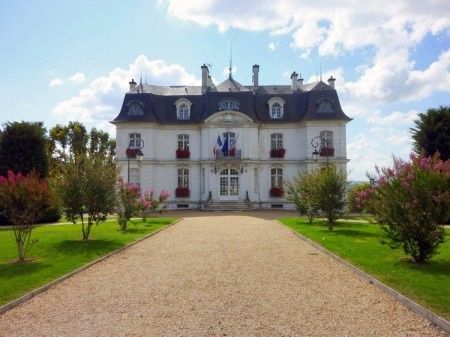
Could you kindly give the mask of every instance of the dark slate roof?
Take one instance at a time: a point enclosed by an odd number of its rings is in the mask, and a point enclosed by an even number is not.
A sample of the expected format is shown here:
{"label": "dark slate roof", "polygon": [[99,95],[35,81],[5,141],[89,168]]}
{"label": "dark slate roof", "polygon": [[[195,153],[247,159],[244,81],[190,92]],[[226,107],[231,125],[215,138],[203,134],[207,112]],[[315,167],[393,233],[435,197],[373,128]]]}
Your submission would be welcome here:
{"label": "dark slate roof", "polygon": [[[226,99],[232,99],[239,102],[239,111],[255,121],[275,123],[292,122],[298,122],[304,120],[339,120],[350,121],[351,119],[342,111],[337,93],[333,88],[321,81],[301,86],[296,90],[292,90],[289,85],[271,85],[259,86],[255,91],[253,86],[244,86],[231,78],[229,78],[220,84],[211,88],[202,94],[201,86],[157,86],[144,84],[138,85],[125,96],[120,113],[112,122],[155,122],[163,124],[192,124],[200,123],[213,114],[219,111],[219,101]],[[285,101],[283,118],[279,119],[270,118],[268,102],[273,97],[280,97]],[[175,102],[182,97],[192,102],[190,120],[178,120]],[[135,102],[140,102],[143,107],[143,115],[137,116],[128,115],[129,105]],[[318,102],[325,99],[332,104],[333,112],[329,113],[317,112]]]}

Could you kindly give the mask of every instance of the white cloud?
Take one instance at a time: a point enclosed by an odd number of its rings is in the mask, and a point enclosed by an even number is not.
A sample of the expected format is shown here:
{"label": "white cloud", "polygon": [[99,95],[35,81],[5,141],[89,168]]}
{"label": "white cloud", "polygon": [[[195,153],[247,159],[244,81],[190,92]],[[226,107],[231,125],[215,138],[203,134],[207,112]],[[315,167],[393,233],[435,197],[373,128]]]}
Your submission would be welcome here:
{"label": "white cloud", "polygon": [[273,41],[269,43],[268,46],[269,50],[274,51],[277,49],[277,43],[276,45]]}
{"label": "white cloud", "polygon": [[100,126],[105,127],[105,121],[111,121],[118,113],[121,106],[124,94],[129,90],[129,86],[128,82],[133,78],[137,79],[141,72],[147,77],[150,83],[158,85],[172,85],[176,84],[193,85],[197,85],[201,82],[192,74],[189,74],[182,66],[175,64],[167,64],[162,60],[149,60],[145,55],[140,55],[125,69],[118,67],[113,70],[107,75],[96,78],[85,88],[79,91],[79,93],[71,98],[58,103],[53,110],[53,114],[60,120],[62,119],[66,121],[75,120],[81,120],[87,124],[98,127]]}
{"label": "white cloud", "polygon": [[373,124],[386,126],[401,125],[399,124],[411,125],[417,118],[419,112],[416,110],[412,110],[405,112],[395,111],[387,115],[383,115],[378,111],[368,115],[366,119],[368,123]]}
{"label": "white cloud", "polygon": [[336,2],[324,1],[300,1],[295,0],[261,1],[253,0],[237,2],[228,2],[216,0],[201,1],[167,0],[159,0],[167,5],[168,15],[204,26],[216,25],[222,32],[232,28],[253,31],[268,31],[272,36],[291,34],[291,47],[299,52],[301,58],[308,59],[315,50],[321,55],[339,56],[345,53],[365,52],[370,51],[372,60],[366,64],[356,65],[358,79],[348,83],[346,88],[354,98],[372,103],[417,100],[427,97],[436,91],[450,91],[450,50],[446,51],[424,70],[418,70],[409,53],[429,34],[450,33],[450,6],[447,0],[421,1],[399,0],[395,1],[387,0],[361,4],[359,0],[349,0]]}
{"label": "white cloud", "polygon": [[49,83],[49,86],[52,87],[56,86],[60,86],[64,84],[64,81],[62,79],[58,78],[56,78],[52,79]]}
{"label": "white cloud", "polygon": [[85,75],[83,73],[77,72],[79,73],[76,73],[67,79],[72,83],[77,84],[81,84],[85,82]]}

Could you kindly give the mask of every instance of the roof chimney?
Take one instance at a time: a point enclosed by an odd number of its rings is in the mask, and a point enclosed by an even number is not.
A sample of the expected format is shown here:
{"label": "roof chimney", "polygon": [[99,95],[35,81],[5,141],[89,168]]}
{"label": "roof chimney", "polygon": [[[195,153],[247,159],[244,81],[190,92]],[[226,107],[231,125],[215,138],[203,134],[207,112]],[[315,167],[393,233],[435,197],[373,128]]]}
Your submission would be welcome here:
{"label": "roof chimney", "polygon": [[258,79],[259,69],[259,65],[255,64],[254,66],[253,64],[253,74],[252,78],[254,89],[254,90],[258,89]]}
{"label": "roof chimney", "polygon": [[334,89],[335,89],[335,81],[336,79],[331,76],[328,80],[328,85]]}
{"label": "roof chimney", "polygon": [[298,74],[294,71],[291,75],[291,90],[293,90],[293,91],[298,89],[297,84]]}
{"label": "roof chimney", "polygon": [[205,63],[201,66],[202,74],[202,87],[201,89],[202,93],[206,92],[208,87],[209,87],[210,81],[209,70]]}
{"label": "roof chimney", "polygon": [[131,82],[129,82],[129,85],[130,91],[134,89],[135,88],[137,84],[134,80],[133,78]]}

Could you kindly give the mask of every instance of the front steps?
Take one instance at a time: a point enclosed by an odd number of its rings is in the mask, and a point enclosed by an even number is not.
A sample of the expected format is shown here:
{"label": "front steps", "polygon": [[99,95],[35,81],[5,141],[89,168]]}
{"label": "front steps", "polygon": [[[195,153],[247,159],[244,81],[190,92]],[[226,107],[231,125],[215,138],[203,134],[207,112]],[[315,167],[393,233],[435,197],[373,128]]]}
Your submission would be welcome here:
{"label": "front steps", "polygon": [[248,205],[243,201],[211,201],[211,202],[205,205],[204,210],[209,211],[243,211],[252,210],[252,205]]}

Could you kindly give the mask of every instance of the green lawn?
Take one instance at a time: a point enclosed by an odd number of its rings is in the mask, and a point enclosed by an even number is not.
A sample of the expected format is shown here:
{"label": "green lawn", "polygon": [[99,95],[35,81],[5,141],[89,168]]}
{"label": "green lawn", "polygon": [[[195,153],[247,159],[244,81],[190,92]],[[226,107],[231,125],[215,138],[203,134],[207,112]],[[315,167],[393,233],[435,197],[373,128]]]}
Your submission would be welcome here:
{"label": "green lawn", "polygon": [[120,231],[116,222],[105,222],[93,227],[89,241],[81,241],[81,224],[59,225],[43,225],[34,229],[31,236],[39,240],[32,248],[29,256],[36,259],[25,263],[11,263],[16,257],[16,248],[12,230],[3,228],[0,232],[0,306],[71,271],[88,263],[95,259],[119,248],[147,234],[155,231],[173,222],[174,218],[150,218],[144,223],[140,221],[133,221],[136,226],[132,225],[124,232]]}
{"label": "green lawn", "polygon": [[438,255],[434,256],[427,265],[416,265],[410,262],[409,258],[404,254],[402,249],[392,249],[387,245],[381,245],[382,231],[378,225],[360,222],[341,220],[333,231],[329,231],[323,221],[317,220],[310,226],[305,218],[281,218],[280,221],[297,232],[321,245],[379,279],[379,280],[419,303],[425,306],[445,318],[450,320],[450,229],[446,228],[446,242],[440,246]]}

